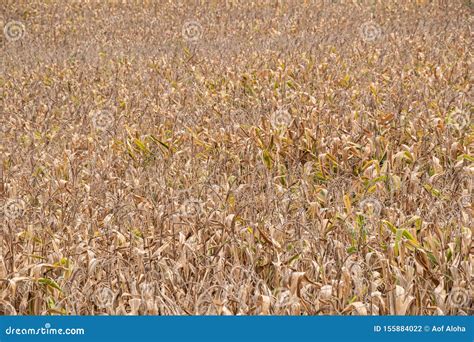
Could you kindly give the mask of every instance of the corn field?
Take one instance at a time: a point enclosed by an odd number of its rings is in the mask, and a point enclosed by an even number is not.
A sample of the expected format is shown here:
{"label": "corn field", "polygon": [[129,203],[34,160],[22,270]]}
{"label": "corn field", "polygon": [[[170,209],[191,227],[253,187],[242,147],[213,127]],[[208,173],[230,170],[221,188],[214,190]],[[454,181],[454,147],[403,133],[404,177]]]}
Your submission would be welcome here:
{"label": "corn field", "polygon": [[473,204],[474,158],[472,47],[474,3],[465,0],[435,1],[322,0],[318,1],[157,1],[1,0],[0,13],[0,315],[473,315]]}

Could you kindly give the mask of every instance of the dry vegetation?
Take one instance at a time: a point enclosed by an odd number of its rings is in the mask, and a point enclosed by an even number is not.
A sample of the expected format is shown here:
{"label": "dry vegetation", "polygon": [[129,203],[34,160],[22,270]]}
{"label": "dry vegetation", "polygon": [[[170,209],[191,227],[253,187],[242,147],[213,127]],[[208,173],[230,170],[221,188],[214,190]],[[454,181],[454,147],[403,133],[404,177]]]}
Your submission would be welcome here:
{"label": "dry vegetation", "polygon": [[201,4],[194,1],[30,1],[2,0],[0,6],[0,59],[0,209],[0,314],[305,314],[415,314],[473,314],[472,193],[473,188],[472,55],[473,4],[469,1],[211,1]]}

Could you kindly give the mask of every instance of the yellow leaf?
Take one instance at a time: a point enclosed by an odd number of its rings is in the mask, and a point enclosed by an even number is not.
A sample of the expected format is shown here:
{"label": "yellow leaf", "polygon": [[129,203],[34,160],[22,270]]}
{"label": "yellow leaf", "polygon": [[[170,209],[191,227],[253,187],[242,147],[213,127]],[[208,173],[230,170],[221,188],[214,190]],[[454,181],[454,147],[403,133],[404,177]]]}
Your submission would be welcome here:
{"label": "yellow leaf", "polygon": [[347,213],[351,213],[352,211],[351,202],[349,197],[346,193],[343,197],[343,199],[346,209]]}
{"label": "yellow leaf", "polygon": [[270,170],[272,165],[272,161],[270,153],[265,149],[264,151],[263,149],[262,157],[265,164],[267,168],[268,169]]}

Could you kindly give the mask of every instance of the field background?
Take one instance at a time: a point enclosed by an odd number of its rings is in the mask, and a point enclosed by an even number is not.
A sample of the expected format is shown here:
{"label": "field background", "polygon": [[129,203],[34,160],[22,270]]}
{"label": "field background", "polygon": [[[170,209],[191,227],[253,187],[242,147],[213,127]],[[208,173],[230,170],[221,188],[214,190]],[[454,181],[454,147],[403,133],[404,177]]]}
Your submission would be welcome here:
{"label": "field background", "polygon": [[473,181],[472,66],[473,3],[469,1],[119,1],[28,1],[2,0],[0,4],[0,196],[0,314],[157,314],[161,315],[206,314],[454,315],[473,314],[472,185]]}

